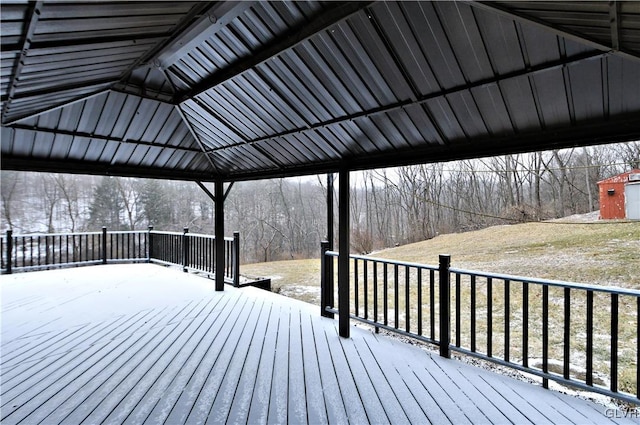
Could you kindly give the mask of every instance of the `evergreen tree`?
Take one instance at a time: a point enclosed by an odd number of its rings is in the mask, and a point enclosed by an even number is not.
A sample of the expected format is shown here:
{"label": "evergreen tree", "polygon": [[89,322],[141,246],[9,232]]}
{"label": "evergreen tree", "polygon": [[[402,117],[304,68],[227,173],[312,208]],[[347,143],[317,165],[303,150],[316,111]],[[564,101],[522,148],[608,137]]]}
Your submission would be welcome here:
{"label": "evergreen tree", "polygon": [[142,202],[144,214],[149,224],[160,230],[168,230],[171,225],[171,220],[172,212],[171,205],[168,201],[168,197],[166,193],[165,186],[157,180],[146,180],[142,186],[141,202]]}
{"label": "evergreen tree", "polygon": [[94,189],[92,202],[89,207],[89,219],[90,227],[96,229],[106,226],[110,230],[122,230],[124,227],[121,218],[124,208],[123,202],[117,183],[113,177],[103,177],[98,186]]}

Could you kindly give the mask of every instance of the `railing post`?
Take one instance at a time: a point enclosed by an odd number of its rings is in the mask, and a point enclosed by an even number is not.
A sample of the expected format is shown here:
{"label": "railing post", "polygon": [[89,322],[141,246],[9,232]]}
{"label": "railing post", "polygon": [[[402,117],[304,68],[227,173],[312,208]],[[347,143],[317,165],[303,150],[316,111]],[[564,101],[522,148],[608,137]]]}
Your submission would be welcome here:
{"label": "railing post", "polygon": [[102,262],[103,264],[107,264],[107,229],[104,225],[102,228]]}
{"label": "railing post", "polygon": [[450,358],[450,270],[450,255],[439,255],[439,287],[440,323],[440,355],[443,357]]}
{"label": "railing post", "polygon": [[147,249],[148,257],[147,262],[150,263],[152,258],[153,258],[153,249],[152,236],[152,232],[154,227],[151,225],[149,225],[148,228],[147,242],[148,246],[148,251]]}
{"label": "railing post", "polygon": [[233,260],[232,258],[233,265],[233,285],[238,288],[240,284],[240,233],[237,231],[233,231]]}
{"label": "railing post", "polygon": [[321,308],[321,316],[330,318],[334,318],[334,313],[326,311],[326,307],[333,308],[334,302],[333,268],[328,265],[333,264],[333,257],[326,256],[326,252],[330,250],[331,243],[328,241],[322,241],[321,244]]}
{"label": "railing post", "polygon": [[12,255],[13,247],[12,230],[10,229],[6,231],[7,243],[7,266],[6,273],[8,274],[12,274]]}
{"label": "railing post", "polygon": [[183,259],[182,264],[183,262],[183,272],[187,272],[188,258],[189,253],[188,238],[187,234],[189,230],[186,226],[183,230],[182,240],[183,256],[182,254]]}

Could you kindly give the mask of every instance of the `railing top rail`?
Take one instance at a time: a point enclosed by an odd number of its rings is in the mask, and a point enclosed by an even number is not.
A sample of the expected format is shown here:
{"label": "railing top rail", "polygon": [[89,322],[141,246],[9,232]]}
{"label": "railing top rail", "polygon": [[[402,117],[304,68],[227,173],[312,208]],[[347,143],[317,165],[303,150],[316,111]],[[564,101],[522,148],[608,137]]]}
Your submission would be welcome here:
{"label": "railing top rail", "polygon": [[116,230],[112,231],[107,231],[107,234],[137,234],[148,233],[148,230],[123,230],[121,231]]}
{"label": "railing top rail", "polygon": [[469,270],[454,268],[450,268],[450,272],[465,275],[472,275],[484,277],[501,280],[505,280],[552,286],[566,288],[577,289],[589,291],[609,293],[639,297],[640,297],[640,291],[630,289],[608,286],[602,286],[587,284],[545,279],[534,278],[497,273]]}
{"label": "railing top rail", "polygon": [[[215,235],[211,235],[196,233],[191,233],[187,232],[186,235],[184,232],[166,231],[161,231],[154,230],[150,231],[151,234],[162,235],[169,235],[180,236],[185,235],[191,237],[195,237],[211,239],[215,239]],[[234,241],[233,237],[225,237],[224,240],[229,241]],[[146,232],[148,231],[143,231]]]}
{"label": "railing top rail", "polygon": [[[371,261],[380,263],[411,267],[419,268],[429,270],[437,270],[440,268],[437,266],[429,265],[417,263],[392,260],[373,257],[362,255],[355,255],[351,254],[350,258],[361,260]],[[335,251],[326,251],[326,255],[337,257],[339,256],[339,253]]]}
{"label": "railing top rail", "polygon": [[159,231],[154,230],[150,231],[151,234],[164,235],[170,235],[181,236],[185,233],[181,232],[169,231]]}
{"label": "railing top rail", "polygon": [[[38,233],[16,234],[12,234],[12,238],[35,237],[54,236],[73,236],[94,235],[101,235],[103,232],[81,232],[59,233],[44,233],[40,232]],[[6,238],[6,233],[2,233],[4,234],[0,235],[3,239]]]}
{"label": "railing top rail", "polygon": [[[187,233],[186,235],[188,236],[195,237],[211,239],[215,239],[215,236],[213,235],[202,234],[196,233]],[[224,237],[224,240],[227,241],[232,241],[234,240],[233,237]]]}

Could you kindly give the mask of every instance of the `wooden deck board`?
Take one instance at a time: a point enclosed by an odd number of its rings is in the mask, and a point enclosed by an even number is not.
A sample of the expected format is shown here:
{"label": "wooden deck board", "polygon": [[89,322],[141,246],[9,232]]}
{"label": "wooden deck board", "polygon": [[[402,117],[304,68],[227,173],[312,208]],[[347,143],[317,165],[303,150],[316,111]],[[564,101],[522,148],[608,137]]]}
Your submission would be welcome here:
{"label": "wooden deck board", "polygon": [[61,423],[156,424],[245,423],[256,424],[279,423],[493,423],[634,423],[623,419],[609,419],[604,415],[605,407],[482,370],[356,327],[352,328],[352,338],[345,340],[337,336],[337,321],[320,317],[317,307],[251,288],[227,288],[223,293],[215,292],[211,281],[154,265],[120,265],[40,272],[2,277],[1,419],[3,424]]}

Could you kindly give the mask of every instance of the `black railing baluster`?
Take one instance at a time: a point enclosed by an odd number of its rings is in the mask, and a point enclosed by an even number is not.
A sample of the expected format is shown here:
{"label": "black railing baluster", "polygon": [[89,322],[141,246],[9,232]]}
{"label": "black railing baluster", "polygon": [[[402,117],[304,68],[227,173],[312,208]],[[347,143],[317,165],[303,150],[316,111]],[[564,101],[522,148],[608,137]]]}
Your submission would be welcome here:
{"label": "black railing baluster", "polygon": [[435,271],[430,269],[430,292],[429,296],[430,300],[430,338],[435,341]]}
{"label": "black railing baluster", "polygon": [[383,323],[386,327],[388,324],[388,267],[386,262],[383,265]]}
{"label": "black railing baluster", "polygon": [[523,312],[522,333],[523,337],[522,350],[522,363],[524,367],[528,367],[529,347],[529,286],[528,282],[523,282],[523,307]]}
{"label": "black railing baluster", "polygon": [[571,324],[571,297],[570,288],[564,288],[564,335],[563,366],[563,375],[565,379],[569,379],[570,375],[570,346]]}
{"label": "black railing baluster", "polygon": [[410,332],[410,270],[409,266],[405,266],[405,328],[407,332]]}
{"label": "black railing baluster", "polygon": [[[373,302],[373,306],[374,322],[377,323],[378,321],[378,285],[377,266],[377,262],[373,262],[373,293],[374,291],[373,298],[374,298]],[[380,330],[378,329],[380,328],[376,327],[376,331]]]}
{"label": "black railing baluster", "polygon": [[508,362],[510,357],[510,280],[506,279],[504,281],[504,357],[503,355],[504,360]]}
{"label": "black railing baluster", "polygon": [[[593,310],[594,292],[590,290],[587,291],[586,306],[586,375],[585,380],[587,385],[592,386],[593,384]],[[638,317],[640,317],[639,313]]]}
{"label": "black railing baluster", "polygon": [[209,269],[212,274],[215,270],[215,240],[216,239],[212,238],[209,241],[209,254],[208,252],[209,258]]}
{"label": "black railing baluster", "polygon": [[[549,289],[548,285],[543,285],[542,292],[542,304],[543,302],[542,311],[542,367],[543,373],[548,374],[548,338],[549,340],[548,317]],[[548,389],[548,379],[543,377],[543,387]]]}
{"label": "black railing baluster", "polygon": [[364,318],[368,320],[368,261],[364,260],[363,261],[363,283],[364,311]]}
{"label": "black railing baluster", "polygon": [[455,275],[455,295],[456,301],[455,306],[455,310],[456,334],[455,343],[457,347],[461,347],[461,285],[461,275],[457,273]]}
{"label": "black railing baluster", "polygon": [[422,335],[423,330],[422,329],[423,312],[422,289],[422,268],[416,268],[417,276],[417,321],[418,323],[417,328],[418,335]]}
{"label": "black railing baluster", "polygon": [[618,392],[618,322],[618,294],[611,294],[611,350],[610,354],[611,364],[610,389],[614,392]]}
{"label": "black railing baluster", "polygon": [[475,353],[477,349],[476,342],[476,283],[476,275],[470,275],[470,295],[471,321],[470,325],[471,341],[471,351]]}
{"label": "black railing baluster", "polygon": [[30,265],[32,268],[34,264],[33,261],[33,251],[34,253],[33,246],[33,237],[31,236],[29,237],[30,243],[30,256],[29,254],[30,260]]}
{"label": "black railing baluster", "polygon": [[397,330],[399,327],[399,274],[398,265],[394,264],[393,268],[394,270],[394,326]]}
{"label": "black railing baluster", "polygon": [[355,312],[355,316],[359,316],[359,289],[358,268],[358,260],[354,259],[353,269],[354,277],[354,296]]}
{"label": "black railing baluster", "polygon": [[487,356],[492,358],[492,352],[493,344],[492,346],[493,330],[493,317],[492,313],[493,309],[493,290],[492,292],[493,284],[493,280],[490,276],[487,280]]}

